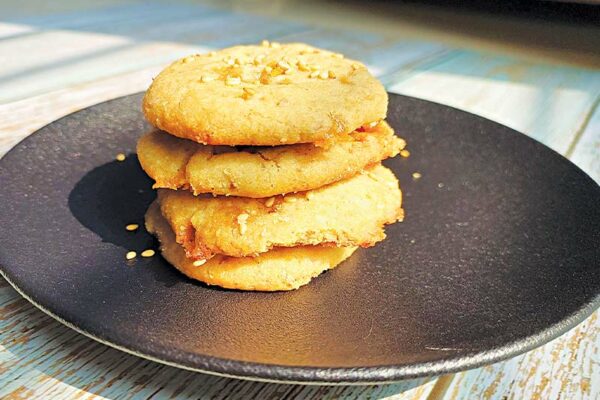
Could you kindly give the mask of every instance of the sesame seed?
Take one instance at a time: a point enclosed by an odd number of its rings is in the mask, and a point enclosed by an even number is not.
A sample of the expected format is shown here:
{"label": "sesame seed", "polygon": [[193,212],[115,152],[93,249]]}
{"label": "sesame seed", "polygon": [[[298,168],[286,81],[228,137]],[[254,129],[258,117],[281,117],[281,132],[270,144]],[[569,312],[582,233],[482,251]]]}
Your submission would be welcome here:
{"label": "sesame seed", "polygon": [[284,70],[289,70],[291,67],[288,63],[282,60],[277,62],[277,65]]}
{"label": "sesame seed", "polygon": [[374,121],[370,123],[369,122],[369,127],[373,128],[377,126],[379,123],[379,121]]}
{"label": "sesame seed", "polygon": [[422,176],[422,174],[418,172],[414,172],[412,175],[413,179],[415,179],[416,180],[421,178]]}
{"label": "sesame seed", "polygon": [[155,255],[155,251],[151,249],[146,249],[148,250],[144,250],[141,254],[142,257],[147,257],[145,258],[151,257]]}
{"label": "sesame seed", "polygon": [[238,77],[234,77],[228,76],[226,79],[226,84],[232,86],[241,84],[241,79]]}
{"label": "sesame seed", "polygon": [[139,227],[139,225],[137,224],[129,224],[124,228],[128,231],[136,231]]}
{"label": "sesame seed", "polygon": [[116,155],[116,160],[119,161],[124,161],[126,158],[125,154],[121,153],[120,153]]}
{"label": "sesame seed", "polygon": [[307,71],[311,70],[309,68],[304,62],[300,61],[297,64],[298,69],[301,71]]}
{"label": "sesame seed", "polygon": [[134,251],[131,251],[127,252],[125,257],[126,257],[127,260],[131,260],[135,258],[137,255],[138,254]]}
{"label": "sesame seed", "polygon": [[444,184],[440,182],[440,183],[437,184],[438,188],[443,188],[444,186]]}
{"label": "sesame seed", "polygon": [[400,151],[400,153],[401,157],[402,157],[406,158],[410,156],[410,152],[408,150],[404,149]]}
{"label": "sesame seed", "polygon": [[310,65],[309,68],[311,71],[316,71],[320,70],[320,66],[315,64],[316,65]]}
{"label": "sesame seed", "polygon": [[266,207],[270,207],[273,206],[275,199],[274,197],[271,197],[267,199],[264,204],[265,204]]}
{"label": "sesame seed", "polygon": [[246,223],[248,219],[249,215],[250,214],[244,213],[237,215],[237,222],[240,228],[240,232],[243,236],[244,235],[247,229],[247,227]]}
{"label": "sesame seed", "polygon": [[207,260],[205,259],[201,260],[197,260],[192,263],[193,266],[195,267],[199,267],[206,263]]}
{"label": "sesame seed", "polygon": [[328,77],[332,79],[335,79],[336,78],[336,74],[331,70],[329,70],[328,73]]}

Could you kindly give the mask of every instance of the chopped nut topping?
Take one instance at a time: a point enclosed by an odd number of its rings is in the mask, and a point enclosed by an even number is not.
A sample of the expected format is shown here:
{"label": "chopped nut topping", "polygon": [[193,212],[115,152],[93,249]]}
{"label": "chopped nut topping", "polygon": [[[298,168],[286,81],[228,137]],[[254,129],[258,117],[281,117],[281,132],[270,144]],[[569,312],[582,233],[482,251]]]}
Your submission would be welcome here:
{"label": "chopped nut topping", "polygon": [[146,249],[148,250],[144,250],[141,254],[142,257],[147,257],[145,258],[151,257],[155,255],[155,251],[151,249]]}
{"label": "chopped nut topping", "polygon": [[280,48],[281,46],[281,44],[277,42],[271,42],[271,46],[269,47],[274,48]]}
{"label": "chopped nut topping", "polygon": [[333,57],[343,59],[344,57],[344,55],[340,53],[333,53],[332,55]]}
{"label": "chopped nut topping", "polygon": [[400,151],[400,156],[406,158],[410,156],[410,152],[406,149],[404,149]]}
{"label": "chopped nut topping", "polygon": [[270,42],[268,40],[264,40],[261,42],[261,46],[266,47],[270,47]]}
{"label": "chopped nut topping", "polygon": [[131,251],[127,252],[125,257],[126,257],[127,260],[131,260],[135,258],[137,255],[138,254],[134,251]]}
{"label": "chopped nut topping", "polygon": [[327,77],[329,76],[327,71],[324,71],[319,74],[319,78],[324,80],[329,78]]}
{"label": "chopped nut topping", "polygon": [[216,78],[216,77],[208,75],[209,76],[202,76],[201,78],[201,82],[207,83],[208,82],[214,81]]}
{"label": "chopped nut topping", "polygon": [[328,73],[328,77],[332,79],[335,79],[336,78],[336,74],[331,70],[329,70]]}
{"label": "chopped nut topping", "polygon": [[119,161],[124,161],[126,158],[125,154],[121,153],[120,153],[116,155],[116,160]]}
{"label": "chopped nut topping", "polygon": [[195,267],[199,267],[206,263],[207,260],[205,259],[201,260],[197,260],[192,263],[193,266]]}
{"label": "chopped nut topping", "polygon": [[309,74],[310,79],[311,78],[315,78],[319,77],[320,73],[319,69],[314,71]]}
{"label": "chopped nut topping", "polygon": [[124,228],[128,231],[136,231],[139,227],[139,225],[137,224],[129,224]]}
{"label": "chopped nut topping", "polygon": [[352,69],[354,70],[358,70],[360,67],[360,65],[356,63],[352,64]]}

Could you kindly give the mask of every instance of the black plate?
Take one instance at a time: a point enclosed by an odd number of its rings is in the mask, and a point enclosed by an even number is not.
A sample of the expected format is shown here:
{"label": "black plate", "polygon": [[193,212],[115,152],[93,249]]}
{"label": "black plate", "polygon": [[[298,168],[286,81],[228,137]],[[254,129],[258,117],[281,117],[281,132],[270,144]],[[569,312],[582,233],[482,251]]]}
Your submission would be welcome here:
{"label": "black plate", "polygon": [[[244,378],[294,382],[343,383],[383,382],[458,371],[511,357],[547,342],[582,321],[598,306],[600,298],[600,188],[589,177],[561,156],[529,138],[497,123],[448,107],[416,99],[391,95],[389,121],[408,142],[412,156],[385,162],[396,172],[404,192],[406,220],[387,228],[388,239],[373,248],[360,250],[339,268],[326,273],[298,291],[277,293],[249,293],[210,288],[183,277],[158,256],[126,263],[124,256],[128,249],[139,251],[157,244],[144,230],[133,234],[123,230],[127,222],[143,223],[143,215],[154,194],[134,155],[135,142],[147,127],[140,113],[140,94],[96,105],[48,125],[16,146],[0,161],[0,263],[3,275],[34,304],[67,324],[103,342],[144,357],[190,369]],[[125,163],[113,160],[118,152],[129,153]],[[422,172],[422,179],[412,180],[412,172]]]}

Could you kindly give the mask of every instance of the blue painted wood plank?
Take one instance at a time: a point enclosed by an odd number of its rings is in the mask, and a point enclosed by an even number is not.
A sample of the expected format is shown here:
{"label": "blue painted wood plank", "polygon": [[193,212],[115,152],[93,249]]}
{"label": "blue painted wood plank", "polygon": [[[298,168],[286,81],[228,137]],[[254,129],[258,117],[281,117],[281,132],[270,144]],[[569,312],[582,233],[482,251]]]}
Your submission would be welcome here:
{"label": "blue painted wood plank", "polygon": [[507,125],[525,133],[558,151],[564,153],[576,135],[578,129],[585,120],[600,91],[600,74],[596,71],[573,67],[552,66],[542,63],[535,63],[514,57],[492,55],[478,52],[457,50],[446,55],[447,59],[424,66],[417,66],[393,75],[396,82],[390,85],[390,90],[399,93],[427,99],[470,111]]}

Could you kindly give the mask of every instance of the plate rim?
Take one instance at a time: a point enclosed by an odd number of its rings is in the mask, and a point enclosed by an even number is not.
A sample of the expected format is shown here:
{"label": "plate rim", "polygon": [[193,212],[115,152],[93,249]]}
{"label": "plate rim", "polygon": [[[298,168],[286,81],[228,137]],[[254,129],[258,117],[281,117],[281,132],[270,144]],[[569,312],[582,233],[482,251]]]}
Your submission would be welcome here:
{"label": "plate rim", "polygon": [[[261,363],[221,358],[207,355],[193,354],[193,363],[198,365],[200,360],[211,369],[201,368],[181,362],[162,359],[158,355],[146,353],[117,344],[91,333],[66,320],[40,304],[27,294],[13,281],[3,265],[0,265],[0,275],[24,298],[40,310],[67,327],[100,343],[132,355],[162,364],[182,369],[216,376],[262,382],[310,385],[362,385],[383,384],[460,372],[509,359],[543,345],[557,338],[587,319],[600,305],[600,292],[570,315],[534,334],[498,347],[444,360],[414,363],[407,365],[393,365],[358,367],[303,367]],[[433,104],[480,119],[508,130],[545,148],[566,161],[593,184],[600,187],[588,174],[566,157],[535,139],[512,128],[482,116],[451,106],[421,98],[387,92],[389,97],[403,97]],[[5,162],[7,156],[43,131],[47,126],[99,105],[139,95],[145,92],[135,92],[90,105],[51,121],[25,137],[12,146],[0,159],[0,168]]]}

